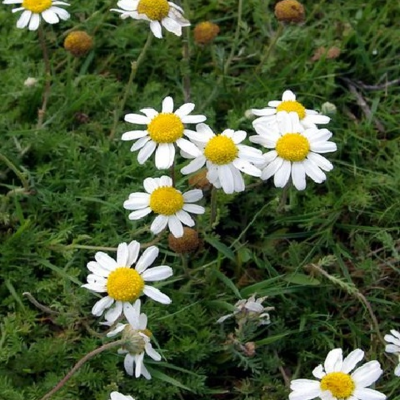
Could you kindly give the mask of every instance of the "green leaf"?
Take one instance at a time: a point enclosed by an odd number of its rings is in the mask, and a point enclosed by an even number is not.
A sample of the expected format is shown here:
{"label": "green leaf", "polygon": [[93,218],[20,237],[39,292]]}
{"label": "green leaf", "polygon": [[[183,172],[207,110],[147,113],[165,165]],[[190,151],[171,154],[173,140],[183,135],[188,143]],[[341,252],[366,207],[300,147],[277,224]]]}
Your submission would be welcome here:
{"label": "green leaf", "polygon": [[300,285],[310,285],[315,286],[320,285],[321,282],[319,280],[312,277],[311,276],[300,273],[292,273],[294,274],[289,274],[283,277],[283,280],[290,283]]}
{"label": "green leaf", "polygon": [[236,259],[234,254],[232,250],[224,244],[216,239],[212,237],[206,237],[205,240],[208,243],[216,249],[226,257],[235,262],[236,262]]}
{"label": "green leaf", "polygon": [[241,299],[242,297],[238,289],[231,279],[230,279],[225,275],[218,270],[217,269],[213,269],[212,272],[215,276],[225,284],[228,288],[232,290],[237,297],[237,298]]}

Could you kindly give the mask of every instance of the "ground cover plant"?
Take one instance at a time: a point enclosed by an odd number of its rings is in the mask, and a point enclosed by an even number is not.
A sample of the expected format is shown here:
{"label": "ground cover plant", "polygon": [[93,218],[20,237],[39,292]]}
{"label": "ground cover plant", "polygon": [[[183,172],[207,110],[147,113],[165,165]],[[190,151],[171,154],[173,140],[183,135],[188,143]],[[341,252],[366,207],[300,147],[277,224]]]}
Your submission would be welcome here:
{"label": "ground cover plant", "polygon": [[343,1],[185,0],[170,4],[160,0],[68,2],[44,0],[4,1],[0,7],[1,114],[0,185],[0,400],[72,399],[121,400],[144,399],[329,399],[367,400],[400,399],[399,236],[399,89],[398,46],[400,9],[396,2],[368,1]]}

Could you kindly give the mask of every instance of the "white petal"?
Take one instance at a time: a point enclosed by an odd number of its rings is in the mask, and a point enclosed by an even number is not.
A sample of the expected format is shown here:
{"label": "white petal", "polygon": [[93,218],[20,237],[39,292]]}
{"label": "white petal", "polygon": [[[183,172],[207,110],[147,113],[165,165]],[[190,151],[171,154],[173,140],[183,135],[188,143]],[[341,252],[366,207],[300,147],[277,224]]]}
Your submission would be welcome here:
{"label": "white petal", "polygon": [[202,168],[206,161],[206,160],[205,156],[201,155],[193,160],[185,167],[181,169],[181,173],[185,175],[188,174],[192,173]]}
{"label": "white petal", "polygon": [[150,201],[150,195],[147,193],[136,192],[138,193],[131,193],[128,200],[124,201],[123,206],[125,209],[129,210],[133,210],[142,209],[148,207],[149,207]]}
{"label": "white petal", "polygon": [[151,282],[163,280],[168,278],[173,275],[173,271],[171,267],[167,266],[157,266],[159,267],[155,267],[147,269],[146,271],[142,273],[142,278],[143,278],[145,282]]}
{"label": "white petal", "polygon": [[147,135],[141,138],[140,138],[134,142],[130,149],[131,153],[132,152],[136,151],[144,147],[151,139],[151,138]]}
{"label": "white petal", "polygon": [[366,363],[353,372],[351,376],[356,383],[357,388],[361,387],[365,387],[369,386],[377,380],[378,380],[383,372],[380,366],[379,362],[374,360]]}
{"label": "white petal", "polygon": [[125,141],[134,140],[141,138],[142,138],[148,134],[149,133],[145,130],[132,130],[134,131],[129,131],[124,133],[121,138],[121,140]]}
{"label": "white petal", "polygon": [[168,217],[163,215],[158,215],[154,220],[151,225],[150,230],[155,234],[157,234],[161,232],[167,225],[168,221]]}
{"label": "white petal", "polygon": [[182,122],[185,124],[195,124],[203,122],[206,120],[206,116],[202,115],[188,115],[183,117],[182,118]]}
{"label": "white petal", "polygon": [[154,350],[151,344],[152,343],[146,343],[145,348],[145,350],[148,356],[152,358],[152,359],[156,361],[160,361],[161,360],[161,356],[158,352]]}
{"label": "white petal", "polygon": [[320,363],[312,372],[313,376],[319,379],[322,379],[326,374],[322,365]]}
{"label": "white petal", "polygon": [[[57,15],[50,9],[45,9],[41,14],[43,18],[46,22],[50,24],[54,24],[59,22],[59,19]],[[65,11],[64,9],[63,11]]]}
{"label": "white petal", "polygon": [[183,210],[189,212],[189,213],[198,214],[204,214],[205,210],[205,208],[201,206],[194,204],[186,204],[183,206]]}
{"label": "white petal", "polygon": [[220,165],[218,169],[218,174],[221,185],[225,193],[230,194],[234,193],[234,181],[231,169],[229,165]]}
{"label": "white petal", "polygon": [[194,110],[195,106],[195,104],[191,103],[186,103],[179,107],[174,113],[176,115],[180,118],[181,118],[188,115],[189,114]]}
{"label": "white petal", "polygon": [[[400,353],[400,347],[396,345],[391,344],[387,344],[389,345],[386,345],[385,350],[386,352],[391,353]],[[386,338],[387,334],[385,337],[385,340],[387,340]]]}
{"label": "white petal", "polygon": [[153,153],[157,146],[157,143],[156,143],[152,141],[148,141],[144,146],[139,152],[137,157],[139,164],[144,164]]}
{"label": "white petal", "polygon": [[[124,314],[130,325],[135,329],[139,329],[139,324],[140,304],[140,300],[136,300],[135,304],[133,307],[131,303],[126,302],[123,304],[123,308]],[[139,313],[138,311],[137,302],[139,305]]]}
{"label": "white petal", "polygon": [[146,192],[150,194],[159,187],[158,182],[158,181],[152,178],[146,178],[143,182],[144,188],[146,191]]}
{"label": "white petal", "polygon": [[145,116],[138,114],[126,114],[124,118],[125,121],[130,123],[143,125],[147,125],[152,121],[146,116]]}
{"label": "white petal", "polygon": [[[128,218],[131,220],[137,220],[142,218],[151,213],[152,211],[150,207],[149,207],[147,208],[146,208],[134,211],[129,214]],[[126,208],[125,206],[125,202],[124,205],[125,209]]]}
{"label": "white petal", "polygon": [[287,183],[291,174],[291,162],[286,160],[284,160],[281,166],[275,174],[274,177],[274,183],[276,187],[280,187],[283,188]]}
{"label": "white petal", "polygon": [[150,28],[154,35],[156,37],[160,39],[162,38],[162,33],[161,24],[157,21],[151,21],[150,24]]}
{"label": "white petal", "polygon": [[162,113],[173,113],[174,103],[172,97],[168,96],[163,100],[162,105]]}
{"label": "white petal", "polygon": [[151,108],[143,108],[145,109],[142,109],[139,111],[143,113],[151,120],[159,114],[155,109]]}
{"label": "white petal", "polygon": [[117,267],[117,265],[116,261],[107,254],[103,252],[97,252],[95,255],[95,260],[99,263],[101,267],[109,271],[111,271]]}
{"label": "white petal", "polygon": [[296,99],[296,97],[294,93],[290,90],[286,90],[283,94],[282,97],[282,101],[295,101]]}
{"label": "white petal", "polygon": [[121,301],[116,301],[114,306],[107,311],[105,315],[105,319],[110,322],[115,322],[122,313],[122,309],[123,309]]}
{"label": "white petal", "polygon": [[157,148],[155,158],[155,162],[157,169],[166,169],[170,168],[174,161],[175,153],[175,148],[173,144],[171,143],[160,143]]}
{"label": "white petal", "polygon": [[357,364],[358,363],[362,360],[364,356],[364,352],[360,349],[355,349],[343,360],[343,364],[341,370],[341,371],[345,373],[348,373],[354,369]]}
{"label": "white petal", "polygon": [[97,262],[91,261],[87,264],[87,268],[96,275],[100,276],[101,277],[108,277],[110,271],[107,270],[101,267]]}
{"label": "white petal", "polygon": [[305,169],[302,163],[300,162],[294,162],[292,165],[292,179],[293,183],[297,190],[304,190],[306,187],[306,176]]}
{"label": "white petal", "polygon": [[158,256],[159,252],[159,250],[156,246],[152,246],[145,249],[145,250],[142,255],[139,259],[137,263],[135,268],[138,273],[141,274],[151,265],[152,265],[155,260]]}
{"label": "white petal", "polygon": [[171,300],[168,296],[163,293],[158,289],[147,285],[145,285],[143,291],[144,294],[149,297],[158,302],[162,304],[170,304]]}
{"label": "white petal", "polygon": [[182,223],[181,222],[176,215],[172,215],[168,217],[168,227],[172,234],[177,238],[182,237],[184,232]]}
{"label": "white petal", "polygon": [[317,142],[313,143],[310,143],[310,150],[318,153],[322,153],[333,152],[337,150],[337,146],[335,143],[331,142]]}
{"label": "white petal", "polygon": [[282,167],[284,161],[282,158],[278,157],[277,157],[262,171],[261,178],[262,180],[266,180],[270,178],[271,176],[275,175],[278,170]]}
{"label": "white petal", "polygon": [[128,247],[127,243],[122,243],[118,245],[117,252],[117,262],[118,266],[128,266],[127,262],[128,258]]}
{"label": "white petal", "polygon": [[303,135],[311,142],[320,142],[329,140],[331,138],[332,134],[328,129],[308,129],[303,132]]}
{"label": "white petal", "polygon": [[306,173],[313,181],[317,183],[321,183],[326,180],[326,176],[314,162],[310,159],[306,159],[302,162],[305,169]]}
{"label": "white petal", "polygon": [[343,357],[342,356],[342,349],[338,348],[334,349],[329,352],[324,363],[324,368],[326,373],[328,374],[332,372],[336,372],[341,370]]}
{"label": "white petal", "polygon": [[32,13],[31,19],[30,20],[28,29],[31,31],[34,31],[38,29],[40,22],[40,15],[38,14]]}
{"label": "white petal", "polygon": [[92,314],[95,316],[101,316],[106,309],[110,307],[113,303],[114,301],[115,300],[108,296],[107,296],[96,302],[92,309]]}
{"label": "white petal", "polygon": [[315,164],[320,168],[325,171],[329,171],[333,169],[333,166],[331,162],[329,161],[324,157],[319,154],[311,152],[309,152],[309,154],[307,156],[308,159],[312,160],[314,164]]}
{"label": "white petal", "polygon": [[183,138],[181,138],[177,140],[176,143],[179,147],[181,149],[186,153],[192,156],[193,157],[197,157],[201,155],[202,154],[198,147],[193,143]]}
{"label": "white petal", "polygon": [[178,210],[180,211],[176,212],[176,217],[184,224],[190,227],[194,226],[195,224],[194,220],[192,218],[187,212],[183,210]]}
{"label": "white petal", "polygon": [[394,372],[394,373],[396,376],[400,376],[400,362],[395,369]]}
{"label": "white petal", "polygon": [[183,196],[185,203],[192,203],[198,201],[203,198],[203,194],[202,190],[198,189],[192,189],[194,190],[190,190],[184,193]]}
{"label": "white petal", "polygon": [[247,161],[238,158],[233,161],[233,164],[236,168],[242,172],[252,176],[259,177],[261,176],[261,170]]}
{"label": "white petal", "polygon": [[353,394],[357,399],[368,400],[384,400],[386,399],[386,395],[375,390],[367,388],[356,388],[356,389]]}
{"label": "white petal", "polygon": [[28,24],[32,14],[32,12],[28,10],[24,10],[26,11],[23,11],[17,22],[16,26],[21,29],[25,28]]}
{"label": "white petal", "polygon": [[160,179],[159,184],[160,186],[164,186],[171,187],[173,186],[173,182],[171,178],[169,176],[165,175],[163,175]]}
{"label": "white petal", "polygon": [[133,376],[133,369],[134,361],[134,357],[128,353],[129,354],[126,354],[124,361],[124,367],[128,375]]}
{"label": "white petal", "polygon": [[306,115],[306,116],[302,121],[302,123],[306,123],[310,122],[316,124],[326,124],[330,122],[330,118],[327,116],[319,114],[309,115],[308,116],[308,111]]}
{"label": "white petal", "polygon": [[178,36],[181,36],[182,34],[182,28],[180,24],[173,19],[169,17],[165,17],[167,18],[162,19],[161,23],[168,31],[173,33]]}

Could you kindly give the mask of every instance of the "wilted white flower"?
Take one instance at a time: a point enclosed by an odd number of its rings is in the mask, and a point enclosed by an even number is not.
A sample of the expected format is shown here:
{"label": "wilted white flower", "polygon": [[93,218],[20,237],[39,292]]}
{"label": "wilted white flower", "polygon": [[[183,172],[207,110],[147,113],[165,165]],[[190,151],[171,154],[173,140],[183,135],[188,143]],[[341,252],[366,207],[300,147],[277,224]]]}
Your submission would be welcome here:
{"label": "wilted white flower", "polygon": [[141,300],[137,300],[133,306],[126,315],[129,324],[118,324],[116,328],[107,334],[108,337],[112,337],[122,332],[122,337],[127,343],[117,352],[121,354],[126,354],[124,361],[124,366],[127,373],[132,376],[133,376],[135,366],[135,377],[138,378],[141,374],[147,379],[151,379],[151,376],[143,362],[145,353],[155,361],[161,361],[161,356],[158,352],[154,350],[150,342],[151,333],[147,328],[147,318],[146,314],[140,312]]}
{"label": "wilted white flower", "polygon": [[392,333],[384,336],[385,341],[389,343],[390,344],[386,345],[385,351],[389,353],[393,353],[397,355],[398,357],[398,361],[399,363],[395,369],[394,373],[396,376],[400,376],[400,332],[397,331],[393,329],[393,330],[389,331]]}
{"label": "wilted white flower", "polygon": [[178,36],[182,36],[182,27],[190,26],[190,22],[183,17],[183,9],[174,3],[166,0],[120,0],[117,4],[120,9],[111,9],[111,11],[115,11],[121,14],[121,18],[125,19],[129,17],[139,20],[145,20],[150,22],[150,28],[156,38],[162,38],[162,26],[171,32]]}
{"label": "wilted white flower", "polygon": [[127,396],[120,393],[116,391],[114,391],[110,393],[110,400],[136,400],[130,396]]}
{"label": "wilted white flower", "polygon": [[383,372],[378,361],[370,361],[358,368],[353,373],[349,374],[364,357],[364,352],[359,349],[353,350],[343,361],[342,349],[338,348],[329,352],[323,365],[317,366],[312,372],[315,378],[320,380],[298,379],[292,381],[290,387],[294,391],[289,394],[289,400],[310,400],[318,397],[323,400],[385,400],[387,396],[382,393],[368,387],[378,380]]}
{"label": "wilted white flower", "polygon": [[32,87],[36,86],[36,85],[38,81],[37,79],[32,77],[28,77],[24,82],[24,86],[28,87]]}
{"label": "wilted white flower", "polygon": [[244,299],[240,300],[235,304],[233,312],[218,319],[216,323],[223,323],[227,318],[235,317],[237,321],[250,320],[256,320],[258,323],[258,325],[266,325],[270,323],[270,317],[268,311],[274,310],[274,307],[264,307],[262,304],[268,296],[261,297],[257,299],[256,298],[254,293],[248,300]]}

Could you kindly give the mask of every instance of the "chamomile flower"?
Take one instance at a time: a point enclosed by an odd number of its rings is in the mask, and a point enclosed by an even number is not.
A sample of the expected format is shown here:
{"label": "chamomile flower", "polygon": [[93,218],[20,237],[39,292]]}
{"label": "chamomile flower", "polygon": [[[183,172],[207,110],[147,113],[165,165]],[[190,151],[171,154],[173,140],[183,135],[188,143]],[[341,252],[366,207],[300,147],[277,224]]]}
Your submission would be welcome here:
{"label": "chamomile flower", "polygon": [[48,24],[55,24],[59,22],[59,20],[67,20],[70,18],[70,14],[65,10],[58,6],[68,6],[70,4],[62,1],[46,0],[4,0],[2,4],[21,4],[21,7],[15,8],[12,11],[13,13],[22,11],[22,13],[16,24],[17,28],[23,29],[28,26],[28,30],[34,31],[38,29],[42,17]]}
{"label": "chamomile flower", "polygon": [[253,125],[256,130],[256,125],[268,125],[272,123],[276,120],[276,116],[281,112],[286,112],[288,113],[293,112],[297,113],[301,124],[306,128],[316,127],[316,125],[323,124],[327,124],[330,120],[329,116],[322,115],[314,110],[306,109],[301,102],[296,101],[296,96],[291,90],[286,90],[282,96],[282,100],[276,100],[268,102],[269,107],[261,109],[252,109],[253,114],[260,117],[254,120]]}
{"label": "chamomile flower", "polygon": [[120,9],[111,9],[111,11],[115,11],[121,14],[121,18],[125,19],[129,17],[139,20],[145,20],[150,22],[150,28],[156,38],[162,38],[162,26],[170,32],[171,32],[178,36],[182,36],[182,27],[190,26],[190,22],[183,17],[183,9],[172,2],[165,0],[120,0],[117,4]]}
{"label": "chamomile flower", "polygon": [[132,376],[133,376],[135,366],[135,377],[138,378],[141,374],[147,379],[151,379],[151,376],[143,362],[145,353],[155,361],[161,361],[161,355],[156,351],[153,348],[150,341],[151,333],[147,328],[147,317],[144,313],[140,313],[140,300],[137,300],[135,304],[126,315],[128,320],[129,324],[118,324],[116,328],[107,334],[108,337],[112,337],[122,332],[122,337],[125,341],[126,344],[117,352],[120,354],[126,354],[124,361],[124,366],[127,373]]}
{"label": "chamomile flower", "polygon": [[292,381],[290,387],[293,391],[289,396],[289,400],[310,400],[318,397],[323,400],[385,400],[386,396],[382,393],[368,387],[378,380],[383,372],[378,361],[371,361],[358,368],[353,373],[349,374],[364,357],[364,352],[359,349],[353,350],[343,361],[342,350],[338,348],[329,352],[323,365],[317,366],[312,372],[315,378],[320,380],[298,379]]}
{"label": "chamomile flower", "polygon": [[266,126],[262,125],[256,125],[255,128],[258,135],[250,137],[250,141],[263,145],[265,147],[273,150],[264,155],[264,163],[261,168],[262,168],[261,180],[267,180],[274,175],[274,183],[276,187],[284,187],[291,176],[294,186],[299,190],[304,190],[306,186],[306,175],[317,183],[321,183],[326,180],[326,174],[322,171],[329,171],[333,169],[333,165],[324,157],[317,153],[326,153],[336,151],[337,147],[335,143],[328,141],[332,134],[329,130],[325,129],[311,128],[306,129],[300,124],[298,115],[295,111],[288,113],[280,113],[277,118],[277,123]]}
{"label": "chamomile flower", "polygon": [[201,152],[197,157],[187,154],[182,154],[188,158],[194,158],[188,165],[180,171],[184,174],[188,174],[197,171],[205,164],[208,170],[207,175],[208,181],[217,188],[222,188],[225,193],[230,194],[237,192],[245,191],[245,185],[241,172],[257,177],[261,177],[261,171],[252,163],[262,163],[263,159],[261,151],[245,145],[240,144],[246,137],[246,132],[242,131],[235,131],[231,129],[226,129],[219,135],[214,134],[210,127],[205,124],[196,125],[197,135],[193,135],[192,139],[198,146]]}
{"label": "chamomile flower", "polygon": [[130,396],[124,395],[116,391],[114,391],[110,393],[110,400],[136,400]]}
{"label": "chamomile flower", "polygon": [[204,207],[194,204],[190,204],[200,200],[203,196],[201,189],[194,189],[182,194],[179,190],[175,189],[171,178],[167,176],[163,176],[160,178],[146,178],[143,183],[146,193],[141,192],[130,194],[129,199],[125,201],[123,205],[125,209],[134,211],[130,213],[129,219],[134,220],[141,219],[152,212],[158,214],[151,225],[151,231],[155,234],[160,233],[167,225],[172,234],[176,237],[182,237],[184,232],[183,228],[183,224],[191,227],[195,225],[194,221],[188,213],[203,214],[205,211]]}
{"label": "chamomile flower", "polygon": [[172,97],[166,97],[162,103],[162,109],[161,113],[151,108],[146,108],[139,111],[146,115],[134,114],[127,114],[124,120],[130,123],[147,125],[146,130],[140,130],[128,131],[122,135],[122,140],[127,141],[132,140],[136,140],[130,151],[135,151],[140,150],[138,154],[138,162],[141,164],[145,163],[155,150],[155,164],[158,169],[167,169],[173,164],[175,155],[175,144],[183,151],[194,156],[198,155],[199,151],[193,143],[183,137],[186,136],[190,139],[195,135],[194,131],[185,128],[185,124],[197,123],[205,121],[206,117],[202,115],[189,115],[193,110],[195,105],[191,103],[187,103],[181,106],[174,113],[174,103]]}
{"label": "chamomile flower", "polygon": [[400,376],[400,332],[399,332],[395,330],[391,330],[390,333],[392,334],[388,334],[384,336],[385,341],[389,343],[390,344],[386,345],[385,351],[389,353],[393,353],[397,355],[399,363],[395,369],[394,373],[396,376]]}
{"label": "chamomile flower", "polygon": [[[145,283],[163,280],[173,275],[172,269],[168,266],[160,266],[148,268],[154,261],[159,253],[159,249],[155,246],[148,247],[138,260],[140,245],[137,241],[133,241],[128,244],[124,243],[119,244],[117,251],[117,259],[115,260],[103,252],[98,252],[94,255],[96,261],[92,261],[87,264],[88,269],[92,272],[87,278],[88,283],[81,286],[93,291],[100,293],[107,293],[107,296],[98,301],[92,308],[92,314],[96,316],[101,316],[107,308],[108,310],[105,314],[105,319],[113,324],[122,313],[128,318],[129,311],[132,307],[132,303],[136,300],[143,294],[163,304],[168,304],[171,302],[170,298],[157,289]],[[135,268],[130,267],[135,263]]]}

